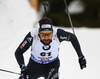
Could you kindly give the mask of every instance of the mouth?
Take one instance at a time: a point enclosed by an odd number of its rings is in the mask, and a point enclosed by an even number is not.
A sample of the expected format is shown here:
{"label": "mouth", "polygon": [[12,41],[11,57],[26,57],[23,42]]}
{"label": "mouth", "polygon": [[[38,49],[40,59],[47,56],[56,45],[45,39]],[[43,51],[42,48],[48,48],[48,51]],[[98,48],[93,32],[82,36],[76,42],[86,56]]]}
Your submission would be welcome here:
{"label": "mouth", "polygon": [[52,41],[51,39],[45,39],[40,41],[45,45],[49,45]]}
{"label": "mouth", "polygon": [[45,43],[49,43],[49,40],[44,40]]}

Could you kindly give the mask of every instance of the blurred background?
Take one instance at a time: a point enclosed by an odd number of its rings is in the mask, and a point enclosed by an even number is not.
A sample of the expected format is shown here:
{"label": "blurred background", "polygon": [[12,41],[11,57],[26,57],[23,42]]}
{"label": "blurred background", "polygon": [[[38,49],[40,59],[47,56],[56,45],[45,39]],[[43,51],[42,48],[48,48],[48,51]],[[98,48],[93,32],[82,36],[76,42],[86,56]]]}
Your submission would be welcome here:
{"label": "blurred background", "polygon": [[[87,27],[96,28],[100,27],[100,0],[66,0],[67,2],[68,7],[71,17],[74,27],[83,27],[83,26]],[[42,2],[45,1],[49,1],[50,6],[49,4],[48,14],[47,12],[48,17],[49,17],[53,20],[53,24],[56,26],[61,26],[70,27],[70,25],[66,10],[64,0],[30,0],[30,2],[34,8],[34,4],[38,6],[37,7],[35,6],[37,11],[40,12],[44,10],[41,10]],[[43,18],[43,15],[42,16]]]}
{"label": "blurred background", "polygon": [[[76,53],[70,42],[62,42],[60,46],[59,56],[61,64],[60,71],[60,79],[100,79],[100,47],[99,49],[100,45],[100,0],[66,0],[71,17],[73,25],[74,25],[75,33],[80,43],[82,51],[85,56],[87,60],[87,68],[83,70],[80,70],[80,67],[78,62],[78,58]],[[2,69],[16,72],[20,73],[20,69],[14,55],[15,51],[26,35],[26,34],[34,28],[39,20],[44,17],[44,8],[42,4],[42,2],[45,0],[0,0],[0,69]],[[66,10],[64,2],[64,0],[46,0],[44,1],[49,1],[49,5],[48,9],[47,16],[53,20],[53,25],[57,26],[57,27],[65,30],[66,31],[72,32],[72,28],[71,28],[70,24]],[[8,73],[0,71],[0,78],[3,79],[18,79],[19,77],[19,75]],[[31,48],[27,51],[26,51],[24,55],[25,62],[26,66],[30,58]],[[45,79],[43,78],[38,78],[41,79]]]}

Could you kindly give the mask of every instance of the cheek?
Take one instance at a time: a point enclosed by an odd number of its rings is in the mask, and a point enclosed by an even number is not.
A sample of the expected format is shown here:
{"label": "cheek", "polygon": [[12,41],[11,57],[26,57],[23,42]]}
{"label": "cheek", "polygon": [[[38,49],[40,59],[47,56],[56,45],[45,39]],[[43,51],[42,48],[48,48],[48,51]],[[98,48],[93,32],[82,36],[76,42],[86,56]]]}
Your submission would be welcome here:
{"label": "cheek", "polygon": [[52,39],[52,36],[48,37],[51,39]]}
{"label": "cheek", "polygon": [[50,36],[49,39],[52,39],[52,36]]}
{"label": "cheek", "polygon": [[40,39],[43,40],[44,38],[40,36]]}

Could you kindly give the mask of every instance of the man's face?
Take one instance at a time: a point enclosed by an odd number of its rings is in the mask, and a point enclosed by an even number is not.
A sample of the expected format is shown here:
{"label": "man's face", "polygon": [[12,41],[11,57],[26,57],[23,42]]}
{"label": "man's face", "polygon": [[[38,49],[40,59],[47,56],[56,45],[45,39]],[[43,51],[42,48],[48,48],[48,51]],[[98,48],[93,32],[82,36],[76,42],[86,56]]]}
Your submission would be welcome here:
{"label": "man's face", "polygon": [[51,43],[52,39],[52,31],[42,31],[39,33],[41,40],[41,42],[45,45],[49,45]]}

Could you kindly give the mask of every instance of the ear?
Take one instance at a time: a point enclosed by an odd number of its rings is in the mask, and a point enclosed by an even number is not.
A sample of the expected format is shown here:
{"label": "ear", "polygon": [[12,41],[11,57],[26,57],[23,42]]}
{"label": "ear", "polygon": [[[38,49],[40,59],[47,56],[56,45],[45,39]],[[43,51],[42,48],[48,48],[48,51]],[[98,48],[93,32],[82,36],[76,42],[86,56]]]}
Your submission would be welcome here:
{"label": "ear", "polygon": [[38,32],[38,35],[41,39],[40,35],[40,32]]}
{"label": "ear", "polygon": [[38,34],[40,34],[39,31]]}

